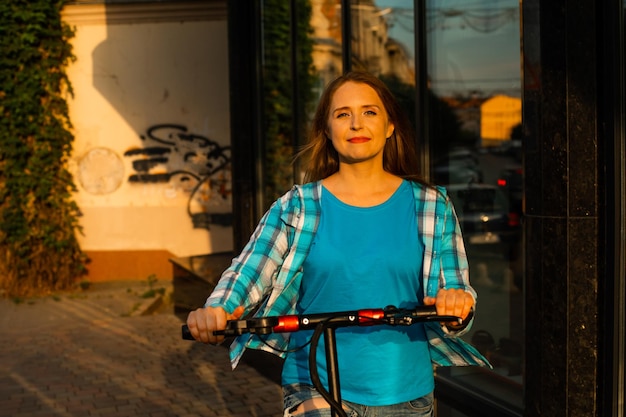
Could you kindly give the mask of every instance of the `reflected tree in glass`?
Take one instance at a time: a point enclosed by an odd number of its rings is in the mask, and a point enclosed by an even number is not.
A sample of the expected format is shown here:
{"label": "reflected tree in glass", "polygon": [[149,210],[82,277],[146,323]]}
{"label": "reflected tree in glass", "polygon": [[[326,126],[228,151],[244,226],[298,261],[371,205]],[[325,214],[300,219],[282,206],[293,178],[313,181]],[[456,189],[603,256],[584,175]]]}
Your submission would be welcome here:
{"label": "reflected tree in glass", "polygon": [[[297,143],[301,142],[297,137],[305,135],[304,121],[311,104],[313,86],[315,78],[312,63],[312,41],[309,35],[311,31],[310,27],[311,7],[307,0],[297,0],[293,2],[282,0],[265,0],[263,14],[263,72],[262,77],[263,139],[263,204],[266,208],[293,185],[294,181],[293,157]],[[291,23],[292,15],[291,3],[294,7],[295,22]]]}

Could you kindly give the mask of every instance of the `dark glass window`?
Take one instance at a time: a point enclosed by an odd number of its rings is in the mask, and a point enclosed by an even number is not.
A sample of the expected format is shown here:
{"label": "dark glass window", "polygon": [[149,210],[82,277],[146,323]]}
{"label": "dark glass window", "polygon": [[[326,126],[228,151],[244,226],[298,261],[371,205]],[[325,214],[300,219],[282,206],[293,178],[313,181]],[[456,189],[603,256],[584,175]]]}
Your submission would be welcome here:
{"label": "dark glass window", "polygon": [[[426,2],[427,72],[432,99],[428,118],[431,136],[432,180],[446,187],[455,205],[461,226],[470,265],[471,281],[478,293],[476,321],[466,338],[492,362],[493,370],[480,369],[446,368],[437,371],[445,399],[445,390],[466,390],[496,406],[522,412],[523,364],[523,278],[521,246],[521,230],[523,199],[522,180],[520,36],[519,4],[516,0],[479,1],[432,0]],[[453,408],[465,409],[452,401],[447,406],[444,398],[440,416],[457,415]]]}

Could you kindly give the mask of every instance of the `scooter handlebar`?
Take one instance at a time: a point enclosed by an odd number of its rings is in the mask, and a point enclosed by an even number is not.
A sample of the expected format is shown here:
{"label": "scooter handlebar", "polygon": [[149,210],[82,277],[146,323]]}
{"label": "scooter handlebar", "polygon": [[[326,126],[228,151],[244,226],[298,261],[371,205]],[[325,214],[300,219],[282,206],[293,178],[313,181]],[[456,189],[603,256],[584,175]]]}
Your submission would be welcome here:
{"label": "scooter handlebar", "polygon": [[[300,315],[275,316],[238,320],[229,320],[224,330],[213,331],[213,335],[232,336],[238,336],[246,333],[263,335],[274,333],[295,332],[301,330],[313,329],[319,324],[324,323],[328,326],[338,327],[359,326],[367,326],[379,324],[400,325],[411,325],[418,322],[433,321],[463,323],[462,319],[455,316],[438,316],[435,306],[419,306],[412,309],[399,309],[394,306],[389,306],[383,309],[366,309],[354,311]],[[182,338],[186,340],[195,340],[192,335],[187,325],[182,325]]]}

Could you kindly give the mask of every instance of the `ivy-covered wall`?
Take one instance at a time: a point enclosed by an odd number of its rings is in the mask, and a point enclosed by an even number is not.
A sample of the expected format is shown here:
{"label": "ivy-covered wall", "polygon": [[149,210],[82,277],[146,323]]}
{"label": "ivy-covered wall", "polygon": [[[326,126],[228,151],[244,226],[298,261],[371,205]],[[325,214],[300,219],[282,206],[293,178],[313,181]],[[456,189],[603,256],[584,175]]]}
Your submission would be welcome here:
{"label": "ivy-covered wall", "polygon": [[72,199],[72,192],[75,188],[72,176],[66,168],[72,148],[73,137],[66,99],[73,92],[65,72],[66,66],[74,59],[69,41],[73,36],[73,30],[61,21],[61,11],[64,1],[38,0],[3,0],[0,4],[0,289],[5,295],[18,296],[49,292],[70,287],[86,272],[86,258],[77,241],[79,209]]}

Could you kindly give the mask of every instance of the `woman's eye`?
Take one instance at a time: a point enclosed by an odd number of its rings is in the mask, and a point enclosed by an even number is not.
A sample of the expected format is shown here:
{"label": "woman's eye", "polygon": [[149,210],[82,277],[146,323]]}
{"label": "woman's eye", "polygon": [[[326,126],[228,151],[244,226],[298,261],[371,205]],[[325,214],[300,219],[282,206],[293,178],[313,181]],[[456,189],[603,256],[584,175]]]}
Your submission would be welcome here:
{"label": "woman's eye", "polygon": [[372,110],[369,110],[364,113],[367,115],[374,115],[378,114],[376,112]]}
{"label": "woman's eye", "polygon": [[349,114],[345,112],[341,113],[339,113],[335,116],[338,118],[346,117],[350,115]]}

